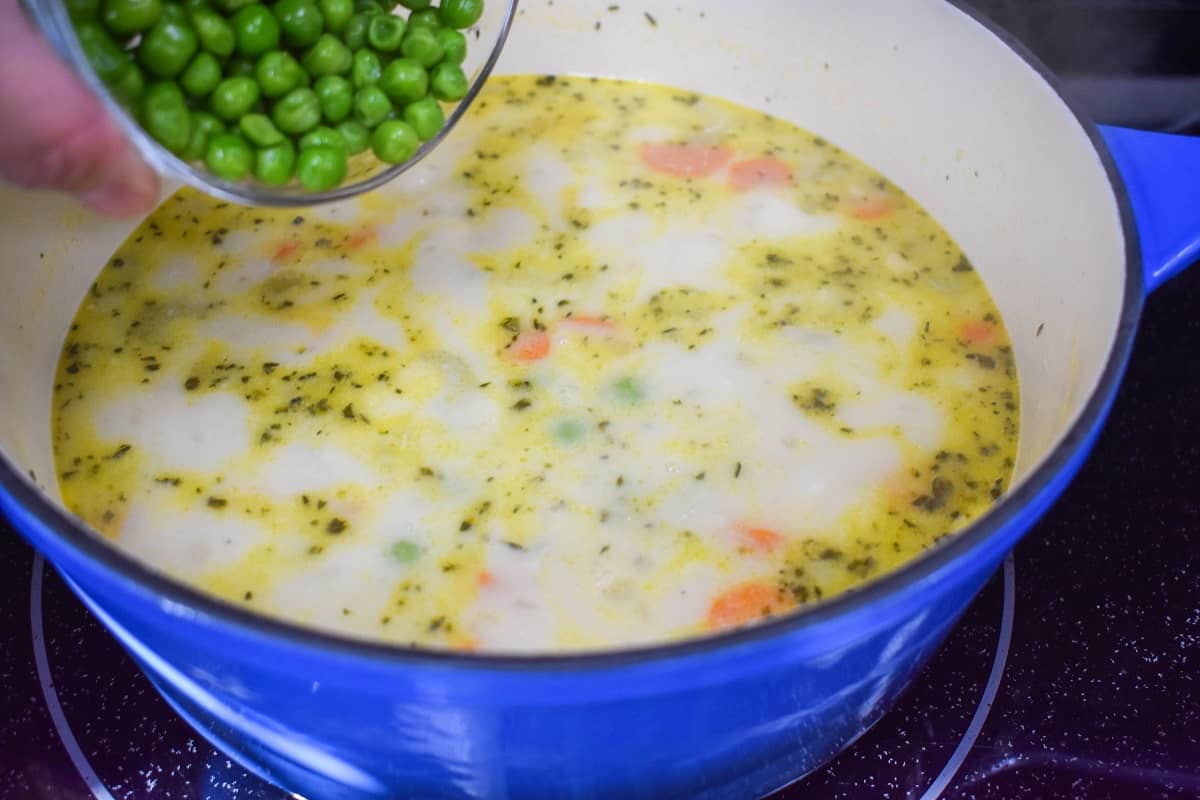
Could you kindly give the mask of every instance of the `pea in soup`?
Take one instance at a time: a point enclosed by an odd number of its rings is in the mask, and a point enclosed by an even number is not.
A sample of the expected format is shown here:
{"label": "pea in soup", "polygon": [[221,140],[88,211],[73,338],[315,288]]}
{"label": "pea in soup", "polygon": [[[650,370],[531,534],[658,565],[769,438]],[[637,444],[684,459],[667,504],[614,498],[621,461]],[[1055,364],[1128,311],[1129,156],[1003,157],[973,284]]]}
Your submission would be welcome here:
{"label": "pea in soup", "polygon": [[296,212],[233,207],[184,190],[149,217],[105,266],[75,318],[59,362],[53,430],[59,483],[68,506],[113,543],[167,574],[262,613],[358,637],[436,647],[512,652],[614,647],[685,637],[747,624],[822,600],[895,568],[980,515],[1007,487],[1018,437],[1017,376],[1005,328],[983,283],[952,239],[905,193],[837,147],[788,123],[727,102],[658,86],[596,79],[525,76],[493,79],[454,138],[401,182],[354,202]]}

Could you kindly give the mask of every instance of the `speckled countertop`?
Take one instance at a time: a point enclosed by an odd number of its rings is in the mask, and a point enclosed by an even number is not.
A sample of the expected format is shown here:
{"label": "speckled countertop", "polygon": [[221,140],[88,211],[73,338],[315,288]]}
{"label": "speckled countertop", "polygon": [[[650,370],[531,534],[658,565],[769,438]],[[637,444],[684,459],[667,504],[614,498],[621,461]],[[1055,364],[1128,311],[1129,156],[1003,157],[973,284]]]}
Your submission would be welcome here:
{"label": "speckled countertop", "polygon": [[[1200,797],[1200,269],[1194,268],[1151,297],[1126,383],[1093,456],[1056,508],[1025,539],[898,707],[844,755],[813,776],[774,796],[773,800],[875,798],[1047,799],[1126,800]],[[19,538],[0,523],[0,683],[5,689],[0,727],[0,800],[115,798],[122,800],[276,800],[287,796],[257,780],[217,753],[171,712],[121,650]]]}

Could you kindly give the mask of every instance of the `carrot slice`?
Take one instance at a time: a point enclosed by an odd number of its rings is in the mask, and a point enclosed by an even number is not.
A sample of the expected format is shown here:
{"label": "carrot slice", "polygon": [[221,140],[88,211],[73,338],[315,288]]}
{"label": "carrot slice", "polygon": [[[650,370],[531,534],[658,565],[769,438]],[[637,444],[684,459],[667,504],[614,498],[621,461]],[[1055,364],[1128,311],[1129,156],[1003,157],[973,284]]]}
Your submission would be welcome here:
{"label": "carrot slice", "polygon": [[733,152],[727,148],[706,146],[696,144],[644,143],[640,146],[638,154],[643,163],[654,171],[681,178],[708,177],[720,170],[733,158]]}
{"label": "carrot slice", "polygon": [[730,167],[730,186],[737,191],[746,191],[760,187],[785,185],[791,182],[793,170],[784,162],[774,157],[766,156],[737,162]]}
{"label": "carrot slice", "polygon": [[545,332],[533,330],[520,333],[508,348],[508,352],[512,358],[524,362],[533,362],[543,359],[549,354],[551,345],[550,338]]}
{"label": "carrot slice", "polygon": [[960,335],[963,340],[973,344],[987,344],[994,341],[996,334],[996,327],[991,323],[981,320],[971,320],[963,324],[960,328]]}
{"label": "carrot slice", "polygon": [[482,569],[478,575],[478,583],[480,587],[485,587],[493,585],[495,581],[494,575],[488,569]]}
{"label": "carrot slice", "polygon": [[751,548],[770,553],[786,539],[783,535],[773,530],[763,527],[738,524],[737,530]]}
{"label": "carrot slice", "polygon": [[879,219],[890,213],[895,206],[890,199],[883,195],[879,195],[849,204],[847,213],[852,217],[859,220],[867,221]]}
{"label": "carrot slice", "polygon": [[349,236],[346,243],[347,249],[352,250],[356,249],[373,240],[377,237],[377,231],[373,228],[365,227],[359,229]]}
{"label": "carrot slice", "polygon": [[589,329],[598,332],[610,332],[615,331],[616,325],[613,321],[605,317],[582,314],[574,314],[563,319],[562,323],[568,326]]}
{"label": "carrot slice", "polygon": [[301,243],[293,239],[280,244],[272,254],[271,261],[277,265],[290,261],[298,254],[301,249]]}
{"label": "carrot slice", "polygon": [[736,585],[717,595],[711,603],[706,616],[706,624],[709,629],[715,630],[739,626],[785,610],[790,606],[776,588],[762,581],[751,581]]}

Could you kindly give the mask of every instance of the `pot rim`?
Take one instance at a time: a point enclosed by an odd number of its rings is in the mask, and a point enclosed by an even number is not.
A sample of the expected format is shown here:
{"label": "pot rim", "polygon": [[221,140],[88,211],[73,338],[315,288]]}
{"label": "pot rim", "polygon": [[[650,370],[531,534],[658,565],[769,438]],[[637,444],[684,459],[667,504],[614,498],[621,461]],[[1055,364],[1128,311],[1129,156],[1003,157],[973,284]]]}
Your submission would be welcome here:
{"label": "pot rim", "polygon": [[1062,101],[1089,138],[1102,163],[1117,203],[1125,241],[1126,279],[1115,339],[1102,373],[1084,407],[1059,444],[1015,491],[1004,495],[982,517],[900,567],[869,582],[804,609],[745,628],[672,642],[620,649],[540,654],[471,653],[394,645],[326,632],[275,618],[227,602],[159,572],[103,540],[76,517],[45,495],[0,450],[0,492],[53,533],[77,555],[94,561],[144,591],[204,617],[286,645],[309,648],[326,653],[400,665],[437,666],[469,670],[572,671],[629,666],[708,653],[793,634],[861,610],[931,576],[1014,525],[1022,525],[1021,516],[1040,496],[1056,494],[1054,480],[1080,453],[1103,422],[1129,360],[1144,300],[1144,274],[1137,230],[1125,186],[1097,126],[1064,92],[1058,79],[1022,42],[961,0],[945,1],[981,25],[1029,65]]}

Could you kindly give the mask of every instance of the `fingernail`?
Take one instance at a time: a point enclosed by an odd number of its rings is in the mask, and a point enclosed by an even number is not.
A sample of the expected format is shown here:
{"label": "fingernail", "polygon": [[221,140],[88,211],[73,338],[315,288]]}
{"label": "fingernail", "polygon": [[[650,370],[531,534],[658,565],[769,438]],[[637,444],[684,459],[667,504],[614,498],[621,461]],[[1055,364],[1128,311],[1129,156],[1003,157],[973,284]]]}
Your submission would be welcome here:
{"label": "fingernail", "polygon": [[82,195],[81,199],[84,204],[95,211],[108,215],[125,217],[145,214],[153,208],[158,194],[158,181],[155,173],[133,154],[129,153],[121,159],[122,163],[109,171],[111,177],[108,182]]}

